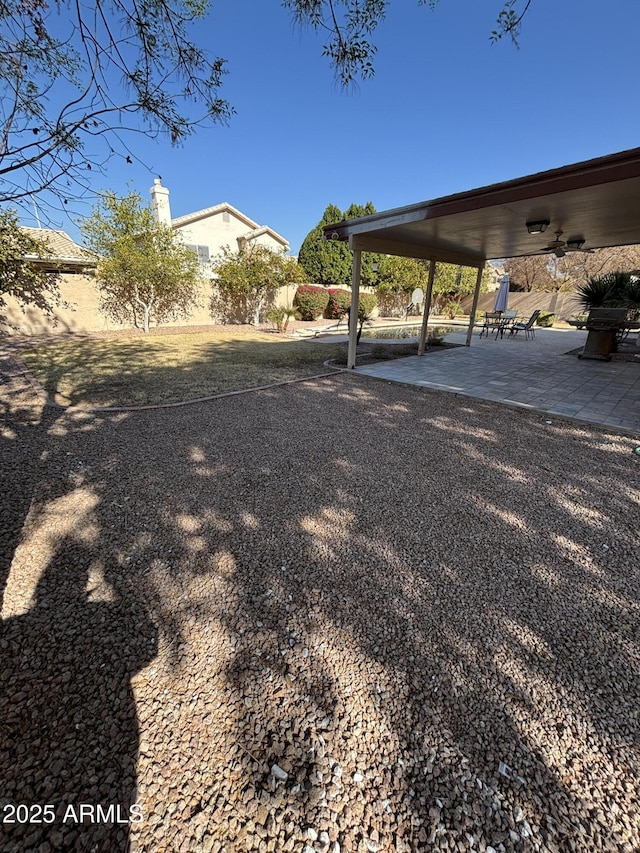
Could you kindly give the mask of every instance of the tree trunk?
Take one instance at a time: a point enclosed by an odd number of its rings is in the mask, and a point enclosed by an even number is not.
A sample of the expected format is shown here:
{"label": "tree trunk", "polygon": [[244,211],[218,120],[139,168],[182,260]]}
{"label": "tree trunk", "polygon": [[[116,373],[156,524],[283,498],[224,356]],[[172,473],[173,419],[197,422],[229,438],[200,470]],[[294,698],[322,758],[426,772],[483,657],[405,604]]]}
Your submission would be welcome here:
{"label": "tree trunk", "polygon": [[264,294],[262,294],[258,297],[258,301],[257,303],[253,320],[253,325],[259,325],[260,319],[260,313],[263,306],[264,300]]}
{"label": "tree trunk", "polygon": [[153,306],[154,296],[153,287],[151,293],[151,297],[148,303],[146,303],[140,298],[137,287],[134,287],[134,293],[135,299],[142,308],[143,316],[143,329],[145,334],[149,333],[150,314]]}

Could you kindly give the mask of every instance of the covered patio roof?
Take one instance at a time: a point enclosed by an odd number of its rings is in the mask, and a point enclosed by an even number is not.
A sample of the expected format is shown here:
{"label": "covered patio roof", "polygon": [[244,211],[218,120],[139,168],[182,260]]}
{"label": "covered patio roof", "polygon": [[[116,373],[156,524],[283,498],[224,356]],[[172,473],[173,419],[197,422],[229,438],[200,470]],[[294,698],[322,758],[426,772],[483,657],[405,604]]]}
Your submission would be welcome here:
{"label": "covered patio roof", "polygon": [[[544,249],[560,230],[564,241],[583,241],[583,250],[640,243],[640,147],[489,186],[325,226],[325,239],[347,241],[354,252],[351,316],[358,316],[361,251],[432,260],[425,304],[419,354],[424,349],[435,261],[478,267],[478,276],[467,339],[470,346],[481,279],[481,270],[487,260],[532,255]],[[350,329],[348,367],[355,367],[356,343],[356,326],[353,322]],[[549,223],[544,233],[530,234],[526,223],[543,220]]]}
{"label": "covered patio roof", "polygon": [[[560,229],[563,240],[584,239],[584,249],[640,243],[640,147],[631,150],[444,197],[422,202],[327,226],[323,229],[327,239],[348,240],[353,249],[476,266],[488,260],[530,255],[544,248]],[[536,235],[527,233],[526,223],[533,220],[546,220],[550,222],[546,232]]]}

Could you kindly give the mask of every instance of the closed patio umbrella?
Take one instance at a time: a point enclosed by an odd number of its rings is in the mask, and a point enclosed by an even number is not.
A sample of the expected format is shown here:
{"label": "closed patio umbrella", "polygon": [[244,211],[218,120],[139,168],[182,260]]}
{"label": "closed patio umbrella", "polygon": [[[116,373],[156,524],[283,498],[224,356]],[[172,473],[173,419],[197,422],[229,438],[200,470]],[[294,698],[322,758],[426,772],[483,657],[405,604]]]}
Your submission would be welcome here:
{"label": "closed patio umbrella", "polygon": [[502,312],[506,310],[508,306],[509,288],[509,275],[505,274],[501,278],[499,289],[497,291],[493,310],[497,312]]}

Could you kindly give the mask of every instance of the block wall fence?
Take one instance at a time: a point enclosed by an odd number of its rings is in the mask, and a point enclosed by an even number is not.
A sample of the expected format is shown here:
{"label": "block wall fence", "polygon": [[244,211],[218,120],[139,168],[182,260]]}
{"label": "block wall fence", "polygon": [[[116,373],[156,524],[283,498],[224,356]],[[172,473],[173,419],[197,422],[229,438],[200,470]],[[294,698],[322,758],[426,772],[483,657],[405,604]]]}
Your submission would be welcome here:
{"label": "block wall fence", "polygon": [[[54,312],[56,324],[40,310],[32,307],[23,309],[15,300],[8,298],[4,313],[10,325],[17,328],[5,327],[3,331],[28,335],[105,332],[130,328],[129,324],[117,324],[99,310],[99,295],[95,280],[91,277],[79,274],[67,274],[61,277],[60,287],[62,298],[71,307],[57,307]],[[518,308],[519,314],[526,315],[537,309],[556,313],[559,319],[566,319],[581,311],[575,295],[570,293],[510,293],[509,308]],[[209,310],[209,302],[212,291],[211,281],[202,282],[199,299],[200,307],[194,308],[187,318],[170,322],[162,325],[169,327],[203,326],[223,322],[223,317],[213,318]],[[275,305],[287,307],[292,306],[297,284],[281,288],[276,294]],[[381,308],[385,308],[388,301],[388,316],[399,316],[405,299],[401,297],[394,300],[381,300]],[[495,293],[480,295],[478,311],[492,310]],[[471,297],[464,297],[460,303],[464,311],[469,312],[472,302]],[[363,287],[362,292],[376,293],[374,289]]]}

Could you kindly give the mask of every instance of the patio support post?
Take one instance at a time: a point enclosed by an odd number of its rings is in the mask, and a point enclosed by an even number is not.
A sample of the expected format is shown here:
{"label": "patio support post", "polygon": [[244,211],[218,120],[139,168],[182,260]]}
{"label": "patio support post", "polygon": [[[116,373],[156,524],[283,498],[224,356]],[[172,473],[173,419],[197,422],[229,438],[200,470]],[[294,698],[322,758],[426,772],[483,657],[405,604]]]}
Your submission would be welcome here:
{"label": "patio support post", "polygon": [[358,323],[359,301],[359,293],[361,270],[361,250],[354,248],[353,253],[352,278],[352,286],[351,301],[349,317],[349,336],[348,347],[347,368],[351,369],[355,368],[356,362],[357,335]]}
{"label": "patio support post", "polygon": [[418,348],[418,355],[424,355],[425,347],[427,332],[427,328],[430,310],[435,270],[435,262],[432,258],[430,262],[427,287],[425,296],[423,313],[422,324]]}
{"label": "patio support post", "polygon": [[484,268],[484,264],[483,266],[478,266],[477,278],[470,315],[470,320],[467,332],[465,346],[470,347],[471,343],[477,308],[482,280],[482,276]]}

